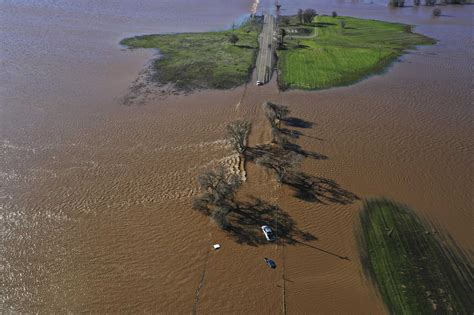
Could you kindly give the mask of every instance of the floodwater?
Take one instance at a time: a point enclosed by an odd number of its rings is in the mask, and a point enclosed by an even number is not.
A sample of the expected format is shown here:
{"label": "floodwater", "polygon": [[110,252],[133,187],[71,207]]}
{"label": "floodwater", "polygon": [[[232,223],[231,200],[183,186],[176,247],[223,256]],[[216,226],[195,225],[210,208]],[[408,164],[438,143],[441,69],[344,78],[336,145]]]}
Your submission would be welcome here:
{"label": "floodwater", "polygon": [[[290,106],[292,115],[314,123],[298,142],[304,149],[329,156],[327,160],[306,159],[302,168],[305,173],[334,180],[341,188],[363,198],[384,196],[409,205],[472,255],[472,172],[473,6],[444,6],[442,18],[431,18],[431,9],[410,7],[397,10],[387,8],[383,1],[281,1],[283,13],[293,13],[298,7],[315,7],[318,11],[415,24],[417,31],[440,40],[438,44],[409,52],[382,75],[374,76],[351,86],[316,92],[291,91],[278,94],[274,83],[258,88],[252,85],[227,91],[202,91],[187,95],[152,96],[142,103],[124,107],[122,98],[155,52],[125,50],[117,44],[123,37],[147,33],[216,30],[225,28],[253,10],[253,1],[184,0],[142,1],[5,1],[0,2],[0,142],[1,310],[20,312],[80,312],[110,313],[142,311],[172,313],[262,312],[267,313],[383,313],[384,307],[371,284],[365,279],[359,261],[354,231],[361,201],[350,204],[306,202],[296,198],[288,187],[278,185],[271,175],[248,163],[248,179],[240,194],[242,198],[259,198],[277,205],[289,214],[301,230],[316,237],[295,245],[252,246],[239,244],[190,207],[192,197],[198,194],[195,178],[202,171],[220,165],[235,166],[236,160],[223,138],[226,123],[243,117],[253,122],[250,144],[266,142],[269,138],[260,103],[270,99]],[[262,257],[271,257],[279,266],[274,270],[265,268]],[[260,1],[257,12],[272,10],[272,0]],[[209,252],[210,245],[217,242],[223,246],[219,252]]]}

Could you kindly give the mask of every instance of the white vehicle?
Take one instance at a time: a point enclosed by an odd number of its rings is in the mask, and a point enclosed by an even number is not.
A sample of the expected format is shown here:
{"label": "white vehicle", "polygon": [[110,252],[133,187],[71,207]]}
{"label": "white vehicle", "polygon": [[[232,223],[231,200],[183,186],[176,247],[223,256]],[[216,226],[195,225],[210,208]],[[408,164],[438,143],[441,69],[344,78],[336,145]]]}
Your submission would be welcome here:
{"label": "white vehicle", "polygon": [[272,230],[269,226],[265,225],[261,227],[261,228],[264,234],[266,239],[271,242],[275,240],[275,236]]}
{"label": "white vehicle", "polygon": [[257,80],[256,85],[259,86],[263,85],[263,82],[262,81],[258,81]]}

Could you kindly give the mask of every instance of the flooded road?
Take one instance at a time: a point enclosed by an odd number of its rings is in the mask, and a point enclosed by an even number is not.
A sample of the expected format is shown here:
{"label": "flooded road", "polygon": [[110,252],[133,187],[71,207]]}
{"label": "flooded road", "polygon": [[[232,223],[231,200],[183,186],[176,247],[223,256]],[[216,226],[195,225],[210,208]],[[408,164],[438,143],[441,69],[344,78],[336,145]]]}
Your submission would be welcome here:
{"label": "flooded road", "polygon": [[[305,160],[303,172],[328,178],[361,198],[385,196],[407,204],[453,238],[464,249],[472,252],[472,125],[473,6],[442,6],[444,17],[433,19],[429,8],[388,9],[381,1],[281,1],[284,15],[295,12],[299,7],[314,7],[318,12],[380,19],[418,25],[415,30],[439,40],[438,45],[420,48],[402,57],[388,71],[351,86],[315,92],[277,92],[274,82],[263,87],[247,86],[228,91],[200,91],[193,94],[152,98],[142,106],[123,106],[121,99],[155,52],[123,50],[117,43],[126,36],[148,33],[215,30],[226,28],[252,10],[253,1],[153,1],[104,3],[95,1],[43,1],[4,1],[0,3],[0,156],[1,280],[2,284],[1,309],[22,312],[132,312],[136,311],[189,313],[194,309],[201,313],[234,312],[262,312],[377,313],[384,307],[363,275],[358,259],[354,227],[361,204],[309,203],[292,197],[292,192],[259,168],[249,165],[247,182],[241,194],[276,203],[296,221],[299,228],[318,237],[305,245],[253,247],[236,243],[191,207],[191,198],[198,194],[195,177],[205,169],[233,163],[234,157],[223,136],[226,123],[243,117],[254,121],[250,142],[256,144],[269,140],[260,104],[269,99],[291,106],[292,115],[314,123],[313,128],[305,129],[299,143],[306,150],[328,155],[328,161]],[[271,274],[262,265],[262,257],[272,257],[279,267]],[[272,9],[272,1],[260,1],[259,12]],[[218,241],[223,249],[209,253],[209,246]]]}

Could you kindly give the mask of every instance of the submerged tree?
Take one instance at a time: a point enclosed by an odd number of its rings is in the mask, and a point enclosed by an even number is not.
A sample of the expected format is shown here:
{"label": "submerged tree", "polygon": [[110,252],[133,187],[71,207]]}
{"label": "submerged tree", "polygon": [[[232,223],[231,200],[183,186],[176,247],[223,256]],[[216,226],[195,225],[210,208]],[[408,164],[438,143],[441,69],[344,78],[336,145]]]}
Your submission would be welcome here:
{"label": "submerged tree", "polygon": [[271,126],[272,136],[272,142],[282,144],[288,140],[286,135],[282,133],[280,128],[281,124],[281,120],[285,118],[290,112],[287,106],[275,104],[267,101],[264,105],[265,115]]}
{"label": "submerged tree", "polygon": [[302,161],[304,157],[301,155],[291,151],[279,150],[280,151],[272,152],[270,151],[255,160],[257,164],[266,168],[274,172],[279,182],[281,182],[289,172],[295,171]]}
{"label": "submerged tree", "polygon": [[274,114],[274,118],[279,126],[280,122],[280,121],[284,119],[290,112],[290,111],[287,106],[275,104],[271,102],[266,102],[264,106],[265,106],[265,108],[266,112],[270,112]]}
{"label": "submerged tree", "polygon": [[236,151],[240,154],[244,153],[247,147],[246,142],[248,135],[250,131],[251,124],[246,121],[235,121],[226,126],[226,130],[227,136],[231,144],[235,151]]}
{"label": "submerged tree", "polygon": [[227,217],[231,210],[228,206],[222,206],[218,207],[213,211],[211,215],[211,219],[216,223],[218,227],[224,230],[228,229],[229,227],[229,223]]}
{"label": "submerged tree", "polygon": [[219,167],[216,171],[210,171],[206,172],[198,177],[198,183],[201,189],[205,194],[209,203],[216,205],[220,205],[231,204],[233,200],[236,190],[240,187],[241,183],[241,178],[237,175],[233,174],[227,175],[223,167]]}
{"label": "submerged tree", "polygon": [[214,171],[208,171],[198,177],[198,183],[203,194],[193,200],[193,207],[198,210],[210,216],[219,227],[226,230],[228,227],[227,215],[235,208],[234,200],[235,194],[242,182],[240,176],[233,174],[227,174],[224,169],[221,167]]}

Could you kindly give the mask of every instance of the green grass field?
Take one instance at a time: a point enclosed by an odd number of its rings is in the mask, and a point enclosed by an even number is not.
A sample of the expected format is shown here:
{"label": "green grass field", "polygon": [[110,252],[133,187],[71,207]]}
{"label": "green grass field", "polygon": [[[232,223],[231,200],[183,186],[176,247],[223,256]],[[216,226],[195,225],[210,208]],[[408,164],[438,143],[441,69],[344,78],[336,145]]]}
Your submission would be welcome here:
{"label": "green grass field", "polygon": [[385,199],[367,201],[361,213],[361,247],[364,266],[370,277],[376,284],[390,312],[394,314],[431,314],[435,312],[442,314],[471,314],[474,309],[474,303],[472,299],[474,281],[473,274],[473,267],[468,258],[451,243],[447,242],[443,243],[440,235],[435,233],[414,214],[410,209]]}
{"label": "green grass field", "polygon": [[[407,49],[420,45],[433,44],[434,40],[419,34],[413,33],[408,25],[346,17],[339,17],[319,16],[311,26],[317,34],[314,38],[291,38],[291,33],[285,37],[286,49],[278,51],[280,73],[279,78],[280,88],[313,89],[321,89],[353,83],[371,74],[380,72]],[[296,20],[290,18],[290,25],[283,27],[291,29]],[[344,29],[339,24],[340,20],[344,20],[346,24]]]}
{"label": "green grass field", "polygon": [[[162,56],[154,61],[155,72],[154,79],[163,84],[173,83],[177,89],[188,90],[198,88],[213,88],[220,89],[231,88],[243,84],[249,80],[255,62],[258,46],[257,37],[261,24],[256,20],[250,20],[235,30],[217,32],[172,34],[139,36],[122,40],[121,44],[133,48],[157,48]],[[227,40],[231,33],[237,34],[239,41],[234,45]]]}

